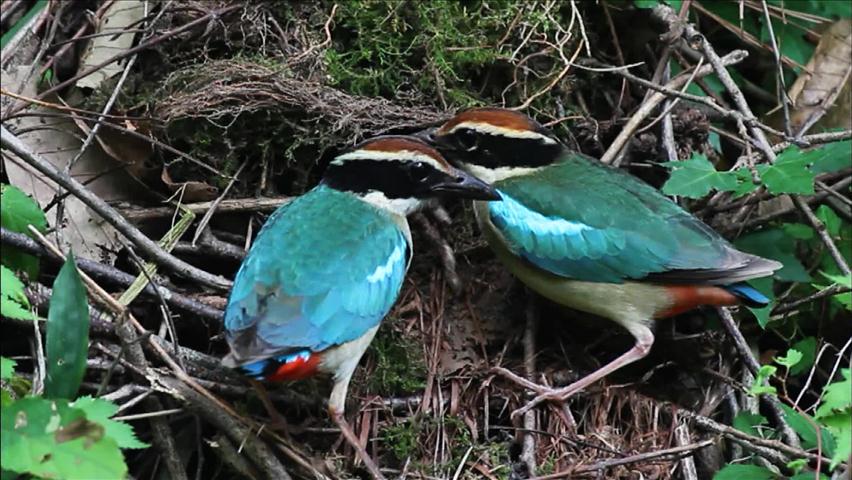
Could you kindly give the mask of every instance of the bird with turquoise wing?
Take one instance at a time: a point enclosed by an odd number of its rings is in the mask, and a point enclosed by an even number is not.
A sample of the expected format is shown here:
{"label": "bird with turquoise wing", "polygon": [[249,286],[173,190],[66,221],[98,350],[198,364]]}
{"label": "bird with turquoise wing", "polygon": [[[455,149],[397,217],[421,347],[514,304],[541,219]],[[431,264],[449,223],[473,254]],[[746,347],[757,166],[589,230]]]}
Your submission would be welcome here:
{"label": "bird with turquoise wing", "polygon": [[768,276],[782,267],[780,263],[738,251],[715,231],[649,185],[622,170],[611,168],[566,147],[550,132],[525,114],[505,109],[483,108],[463,111],[440,126],[417,134],[433,144],[453,164],[495,186],[503,202],[473,202],[477,220],[492,249],[505,266],[532,290],[561,305],[609,319],[624,327],[636,340],[633,347],[618,358],[564,388],[547,390],[515,413],[520,413],[547,399],[564,400],[612,372],[647,355],[654,341],[654,322],[704,305],[723,306],[742,304],[754,307],[766,306],[770,300],[744,282],[750,279]]}
{"label": "bird with turquoise wing", "polygon": [[330,375],[334,381],[327,409],[374,477],[381,478],[378,468],[366,453],[343,416],[349,382],[358,363],[398,295],[412,255],[412,242],[406,216],[439,195],[486,200],[500,199],[491,186],[449,165],[437,151],[416,137],[386,136],[368,140],[332,160],[318,186],[275,211],[263,226],[239,270],[226,307],[224,325],[230,352],[223,360],[223,365],[236,369],[253,380],[275,382],[301,379],[317,374]]}

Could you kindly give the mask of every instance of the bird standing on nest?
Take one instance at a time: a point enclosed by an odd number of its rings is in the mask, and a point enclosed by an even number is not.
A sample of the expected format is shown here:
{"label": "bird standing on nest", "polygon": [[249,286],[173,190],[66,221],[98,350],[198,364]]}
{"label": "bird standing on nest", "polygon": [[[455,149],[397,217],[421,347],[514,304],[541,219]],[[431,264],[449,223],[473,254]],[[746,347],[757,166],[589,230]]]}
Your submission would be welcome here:
{"label": "bird standing on nest", "polygon": [[428,199],[442,195],[488,200],[499,199],[491,186],[449,165],[436,150],[414,137],[388,136],[370,139],[332,160],[319,186],[275,211],[263,227],[238,272],[227,305],[224,324],[230,351],[222,363],[258,381],[299,380],[318,373],[332,374],[334,383],[328,404],[329,413],[375,478],[383,478],[345,420],[344,409],[349,382],[358,362],[377,331],[379,324],[396,300],[412,254],[411,237],[406,215],[420,208]]}
{"label": "bird standing on nest", "polygon": [[655,189],[622,170],[609,167],[565,147],[550,132],[524,114],[510,110],[485,108],[464,111],[437,128],[418,134],[432,143],[455,165],[496,186],[503,202],[475,202],[474,207],[481,230],[499,259],[530,288],[557,303],[610,319],[625,328],[635,339],[634,347],[607,365],[564,388],[548,390],[515,413],[520,414],[545,399],[563,400],[612,372],[647,355],[654,341],[653,326],[656,319],[672,316],[705,305],[723,306],[741,304],[756,307],[768,305],[768,299],[743,281],[770,275],[783,266],[778,262],[740,252],[717,233]]}

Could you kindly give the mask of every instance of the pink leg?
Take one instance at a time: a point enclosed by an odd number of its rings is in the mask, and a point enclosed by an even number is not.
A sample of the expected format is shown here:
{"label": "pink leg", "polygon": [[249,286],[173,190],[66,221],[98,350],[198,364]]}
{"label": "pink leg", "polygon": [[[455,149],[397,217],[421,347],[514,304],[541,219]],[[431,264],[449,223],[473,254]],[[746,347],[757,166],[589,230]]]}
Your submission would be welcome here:
{"label": "pink leg", "polygon": [[565,387],[540,394],[521,408],[512,413],[513,418],[523,414],[545,400],[556,400],[563,401],[613,372],[644,357],[649,353],[654,340],[653,334],[649,328],[641,324],[634,324],[629,327],[630,332],[636,339],[635,345],[628,351],[616,359],[592,373]]}
{"label": "pink leg", "polygon": [[329,409],[329,413],[332,418],[340,429],[344,437],[356,451],[357,455],[363,461],[365,466],[375,480],[385,480],[379,469],[360,442],[346,420],[343,414],[332,409]]}

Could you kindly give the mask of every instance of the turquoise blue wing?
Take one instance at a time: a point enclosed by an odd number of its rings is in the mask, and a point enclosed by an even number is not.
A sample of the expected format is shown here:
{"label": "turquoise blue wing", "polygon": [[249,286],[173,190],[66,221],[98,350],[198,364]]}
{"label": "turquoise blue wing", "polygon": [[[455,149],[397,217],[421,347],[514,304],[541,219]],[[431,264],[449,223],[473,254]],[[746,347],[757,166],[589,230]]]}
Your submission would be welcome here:
{"label": "turquoise blue wing", "polygon": [[540,268],[564,277],[587,281],[617,283],[630,279],[658,278],[674,281],[716,283],[754,277],[758,258],[737,251],[723,238],[703,223],[644,182],[619,170],[609,168],[578,154],[570,153],[559,163],[526,176],[510,178],[496,183],[504,201],[489,203],[490,219],[505,239],[511,250]]}
{"label": "turquoise blue wing", "polygon": [[256,239],[236,278],[225,313],[225,326],[235,363],[240,364],[288,351],[317,351],[358,338],[381,321],[397,298],[407,266],[410,250],[405,234],[389,215],[348,194],[321,186],[280,208],[271,215]]}

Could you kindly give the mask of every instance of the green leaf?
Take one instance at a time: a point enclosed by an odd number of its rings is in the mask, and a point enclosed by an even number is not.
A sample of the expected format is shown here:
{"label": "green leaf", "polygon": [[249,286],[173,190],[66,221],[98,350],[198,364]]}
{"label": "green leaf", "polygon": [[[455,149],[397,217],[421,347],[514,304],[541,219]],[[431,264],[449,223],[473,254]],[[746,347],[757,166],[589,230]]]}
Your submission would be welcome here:
{"label": "green leaf", "polygon": [[822,418],[820,422],[827,427],[834,437],[837,446],[831,458],[831,463],[830,468],[833,469],[840,463],[847,460],[852,453],[852,412],[847,411],[844,413],[827,416]]}
{"label": "green leaf", "polygon": [[815,420],[827,427],[834,437],[837,445],[831,460],[831,468],[844,461],[852,454],[852,370],[845,368],[840,370],[843,380],[824,386],[824,395],[815,413]]}
{"label": "green leaf", "polygon": [[773,395],[777,393],[776,387],[767,384],[770,377],[771,377],[777,372],[777,367],[770,365],[762,365],[758,371],[753,384],[748,393],[752,395],[768,394]]}
{"label": "green leaf", "polygon": [[[21,233],[32,236],[27,227],[30,224],[43,233],[47,227],[46,217],[36,202],[16,187],[4,184],[0,186],[0,226],[13,232]],[[0,255],[0,262],[13,270],[19,270],[25,272],[31,280],[38,276],[38,259],[32,255],[26,254],[14,247],[4,246]]]}
{"label": "green leaf", "polygon": [[[803,444],[803,448],[810,450],[817,447],[817,431],[814,427],[814,423],[819,426],[815,419],[806,414],[803,414],[784,404],[780,403],[782,409],[787,422],[794,431],[801,437]],[[836,448],[835,440],[827,429],[823,428],[819,428],[819,432],[821,437],[822,450],[824,454],[830,457],[834,452]]]}
{"label": "green leaf", "polygon": [[747,168],[741,167],[732,172],[735,176],[738,182],[737,187],[732,191],[734,198],[739,198],[758,189],[761,185],[754,183],[751,171]]}
{"label": "green leaf", "polygon": [[802,154],[808,162],[812,164],[812,173],[819,174],[838,171],[849,167],[852,156],[852,140],[830,143],[818,148],[812,149]]}
{"label": "green leaf", "polygon": [[[801,65],[805,65],[813,54],[815,49],[815,45],[808,42],[804,37],[805,31],[789,22],[785,22],[779,19],[772,18],[772,28],[776,36],[776,40],[781,54],[792,59]],[[760,39],[767,46],[771,45],[771,38],[768,25],[763,17],[762,20]]]}
{"label": "green leaf", "polygon": [[736,189],[738,185],[736,176],[729,172],[718,172],[709,160],[702,154],[694,154],[690,159],[682,161],[667,162],[662,165],[672,168],[672,173],[662,189],[663,193],[670,195],[679,195],[691,198],[701,198],[712,190],[728,191]]}
{"label": "green leaf", "polygon": [[786,466],[797,474],[803,470],[807,465],[808,463],[806,459],[798,459],[788,462]]}
{"label": "green leaf", "polygon": [[120,448],[136,449],[150,447],[146,443],[139,441],[130,425],[124,422],[109,420],[117,412],[118,408],[116,405],[109,401],[101,399],[96,399],[90,396],[86,396],[78,398],[70,405],[85,412],[87,420],[97,423],[104,428],[105,436],[116,441]]}
{"label": "green leaf", "polygon": [[801,361],[803,357],[802,353],[796,350],[791,348],[787,352],[785,356],[781,357],[775,357],[775,362],[785,367],[789,370],[790,369]]}
{"label": "green leaf", "polygon": [[16,361],[5,357],[0,357],[0,379],[5,380],[9,379],[13,376],[16,363]]}
{"label": "green leaf", "polygon": [[744,433],[755,436],[762,437],[760,429],[756,428],[757,427],[768,424],[768,422],[766,418],[760,415],[745,411],[741,411],[734,417],[732,424],[734,428]]}
{"label": "green leaf", "polygon": [[810,282],[811,278],[806,269],[798,259],[796,255],[796,240],[779,228],[767,229],[744,236],[734,242],[737,248],[746,252],[776,260],[782,263],[784,267],[775,273],[775,278],[781,281],[804,282]]}
{"label": "green leaf", "polygon": [[[815,472],[811,471],[805,471],[796,474],[788,479],[790,480],[815,480]],[[829,477],[822,473],[819,474],[819,480],[829,480]],[[797,461],[793,462],[789,462],[792,464]]]}
{"label": "green leaf", "polygon": [[841,374],[845,379],[834,383],[824,387],[824,395],[820,404],[816,411],[815,417],[818,419],[840,412],[852,410],[852,371],[848,368],[841,369]]}
{"label": "green leaf", "polygon": [[785,233],[795,239],[800,240],[809,240],[813,239],[815,235],[813,228],[807,225],[796,223],[786,223],[781,225],[781,227]]}
{"label": "green leaf", "polygon": [[769,192],[773,194],[789,193],[800,194],[814,194],[814,174],[809,168],[809,159],[795,146],[791,146],[778,155],[775,163],[771,165],[757,165],[756,167],[764,184]]}
{"label": "green leaf", "polygon": [[772,480],[780,478],[767,468],[754,465],[740,464],[731,464],[724,467],[713,476],[713,480]]}
{"label": "green leaf", "polygon": [[710,131],[708,134],[708,141],[715,151],[720,153],[722,152],[721,139],[718,133],[714,131]]}
{"label": "green leaf", "polygon": [[14,272],[5,266],[0,265],[0,315],[9,318],[23,320],[33,320],[37,318],[30,310],[30,305],[27,297],[24,291],[24,285],[14,274]]}
{"label": "green leaf", "polygon": [[14,402],[7,406],[3,406],[0,424],[2,469],[14,472],[25,473],[46,478],[83,478],[114,479],[125,478],[127,470],[121,451],[114,440],[104,437],[104,428],[96,423],[87,420],[83,411],[69,407],[66,400],[51,400],[35,397],[29,397]]}
{"label": "green leaf", "polygon": [[[844,222],[830,206],[826,205],[822,205],[814,212],[818,219],[825,225],[827,233],[831,236],[841,254],[848,262],[852,260],[852,223]],[[822,257],[820,261],[820,269],[830,274],[837,274],[841,273],[833,258],[827,252]]]}
{"label": "green leaf", "polygon": [[766,307],[758,308],[748,307],[748,309],[755,317],[760,326],[765,329],[770,320],[771,311],[775,306],[775,296],[773,288],[774,282],[773,277],[762,277],[764,278],[751,279],[747,283],[756,289],[770,299],[770,303]]}
{"label": "green leaf", "polygon": [[803,359],[789,370],[790,375],[798,375],[808,370],[812,367],[815,360],[817,345],[815,337],[809,336],[795,343],[792,347],[803,354]]}
{"label": "green leaf", "polygon": [[45,396],[52,398],[74,398],[85,373],[88,347],[89,318],[86,291],[78,272],[72,254],[69,254],[54,283],[49,307],[46,337],[46,355],[47,359],[45,385]]}
{"label": "green leaf", "polygon": [[656,7],[658,4],[663,3],[667,4],[673,8],[676,12],[680,11],[682,4],[682,0],[634,0],[636,7],[642,9],[650,9]]}
{"label": "green leaf", "polygon": [[[821,271],[820,274],[829,280],[834,284],[849,288],[852,287],[852,276],[848,275],[831,275]],[[831,296],[832,299],[838,302],[841,306],[847,310],[852,310],[852,292],[844,292],[846,293],[835,294]],[[829,288],[826,286],[813,285],[818,289]]]}

